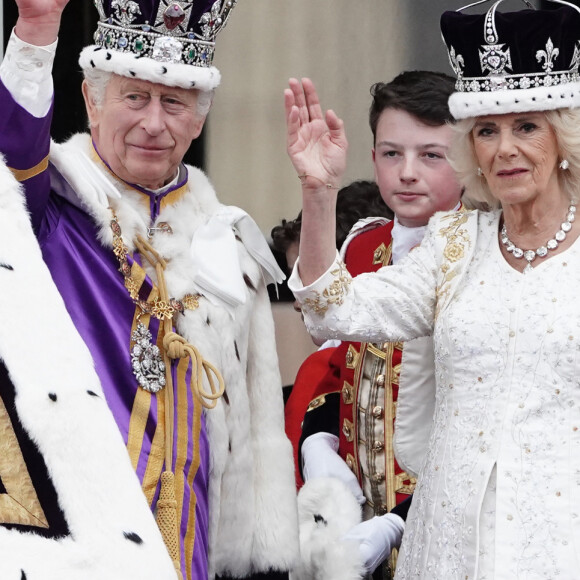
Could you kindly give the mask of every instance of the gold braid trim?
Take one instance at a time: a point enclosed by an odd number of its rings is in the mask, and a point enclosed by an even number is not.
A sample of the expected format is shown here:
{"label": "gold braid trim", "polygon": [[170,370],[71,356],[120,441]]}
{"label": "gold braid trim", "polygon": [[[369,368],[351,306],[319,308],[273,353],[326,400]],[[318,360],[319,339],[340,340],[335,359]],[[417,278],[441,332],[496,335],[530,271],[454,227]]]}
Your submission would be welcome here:
{"label": "gold braid trim", "polygon": [[[160,317],[164,332],[163,343],[163,354],[166,371],[166,385],[162,392],[165,397],[165,470],[161,475],[161,488],[157,508],[157,523],[180,580],[182,579],[180,560],[180,541],[175,484],[175,476],[172,471],[173,459],[174,410],[174,396],[170,359],[190,358],[192,364],[191,383],[191,390],[194,396],[205,408],[213,408],[217,403],[217,399],[222,396],[225,388],[223,378],[217,369],[203,358],[197,349],[178,334],[173,331],[172,316]],[[167,263],[142,236],[138,236],[134,244],[140,253],[156,270],[160,301],[169,304],[169,298],[164,273]],[[206,392],[202,387],[204,370],[210,386],[211,393]],[[214,375],[217,380],[217,389],[214,380]]]}
{"label": "gold braid trim", "polygon": [[20,170],[12,168],[9,168],[14,176],[18,182],[22,182],[27,180],[38,175],[44,171],[48,168],[49,160],[48,154],[44,159],[35,166],[29,169],[25,170]]}

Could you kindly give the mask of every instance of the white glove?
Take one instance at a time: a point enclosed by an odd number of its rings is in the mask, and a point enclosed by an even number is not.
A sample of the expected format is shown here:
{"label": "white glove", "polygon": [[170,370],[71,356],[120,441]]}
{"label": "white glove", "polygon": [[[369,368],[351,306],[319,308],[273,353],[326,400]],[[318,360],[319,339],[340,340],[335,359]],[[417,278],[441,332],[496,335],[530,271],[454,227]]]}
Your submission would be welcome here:
{"label": "white glove", "polygon": [[339,440],[336,436],[326,432],[318,432],[306,438],[303,443],[301,450],[303,466],[303,474],[305,482],[312,478],[324,477],[336,478],[345,484],[355,497],[359,504],[364,504],[366,500],[356,477],[344,461],[338,454]]}
{"label": "white glove", "polygon": [[405,524],[401,517],[393,513],[389,513],[382,516],[376,516],[353,527],[342,539],[359,541],[359,552],[363,563],[369,575],[388,557],[392,550],[400,546]]}

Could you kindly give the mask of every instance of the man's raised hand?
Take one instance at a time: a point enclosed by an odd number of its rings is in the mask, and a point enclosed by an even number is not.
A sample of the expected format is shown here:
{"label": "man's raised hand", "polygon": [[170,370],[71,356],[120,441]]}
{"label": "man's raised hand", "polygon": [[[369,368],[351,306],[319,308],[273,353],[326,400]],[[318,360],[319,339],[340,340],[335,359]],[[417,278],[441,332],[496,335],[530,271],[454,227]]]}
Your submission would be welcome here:
{"label": "man's raised hand", "polygon": [[15,0],[18,7],[19,15],[15,30],[17,36],[22,40],[31,44],[39,46],[45,46],[54,42],[58,35],[62,13],[69,0]]}

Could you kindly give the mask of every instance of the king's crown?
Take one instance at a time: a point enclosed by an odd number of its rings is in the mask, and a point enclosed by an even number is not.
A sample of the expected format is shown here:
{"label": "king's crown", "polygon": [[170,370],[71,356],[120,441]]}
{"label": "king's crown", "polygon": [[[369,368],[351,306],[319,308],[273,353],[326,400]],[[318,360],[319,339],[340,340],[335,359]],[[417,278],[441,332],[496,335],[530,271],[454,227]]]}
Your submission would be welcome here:
{"label": "king's crown", "polygon": [[149,1],[145,0],[110,0],[108,15],[103,0],[95,0],[95,5],[99,14],[99,22],[94,37],[95,44],[104,48],[127,53],[131,53],[138,57],[148,57],[160,62],[181,63],[195,66],[210,67],[214,56],[215,38],[225,25],[237,0],[194,1],[190,2],[162,0]]}

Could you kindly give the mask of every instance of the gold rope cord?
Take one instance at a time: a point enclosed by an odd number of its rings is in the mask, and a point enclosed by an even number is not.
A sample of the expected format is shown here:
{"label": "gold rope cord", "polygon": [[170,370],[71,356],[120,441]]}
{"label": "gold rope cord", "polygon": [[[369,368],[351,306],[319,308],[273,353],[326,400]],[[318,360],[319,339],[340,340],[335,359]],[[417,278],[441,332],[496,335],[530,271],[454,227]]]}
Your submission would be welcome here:
{"label": "gold rope cord", "polygon": [[[161,488],[157,508],[157,522],[179,578],[182,579],[180,560],[179,531],[174,473],[171,471],[173,463],[174,409],[174,394],[170,359],[178,359],[189,358],[191,362],[191,379],[190,386],[194,400],[209,409],[214,408],[224,391],[224,381],[218,370],[201,356],[198,350],[173,330],[172,316],[161,316],[160,320],[164,333],[162,350],[166,369],[166,384],[163,390],[165,397],[165,461],[166,471],[161,474]],[[168,304],[169,298],[164,273],[167,263],[142,236],[138,236],[135,245],[140,254],[155,268],[160,299]],[[204,371],[210,387],[209,394],[203,387],[203,377]],[[201,405],[194,405],[201,415]],[[196,498],[192,497],[192,503]]]}
{"label": "gold rope cord", "polygon": [[[161,321],[164,327],[164,337],[163,341],[164,353],[170,358],[174,359],[190,357],[192,364],[192,392],[196,392],[204,407],[210,409],[214,408],[224,391],[224,383],[220,373],[215,366],[203,359],[197,348],[190,344],[181,336],[173,331],[172,324],[172,318],[164,316]],[[165,282],[164,273],[167,263],[142,236],[138,235],[135,244],[138,251],[156,270],[160,299],[165,302],[169,302],[169,296]],[[211,392],[207,392],[203,387],[203,375],[204,371],[209,384]]]}

